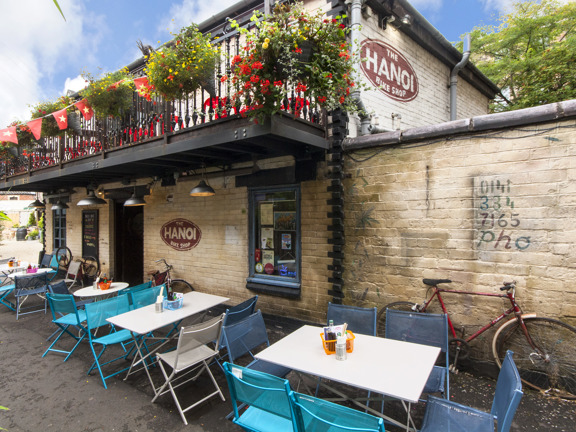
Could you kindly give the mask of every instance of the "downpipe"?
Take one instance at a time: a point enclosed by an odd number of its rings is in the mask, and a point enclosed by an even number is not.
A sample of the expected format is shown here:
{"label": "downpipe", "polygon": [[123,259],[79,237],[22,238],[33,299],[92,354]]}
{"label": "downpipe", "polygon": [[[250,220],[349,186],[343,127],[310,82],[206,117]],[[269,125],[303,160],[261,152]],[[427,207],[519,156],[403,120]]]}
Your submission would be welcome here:
{"label": "downpipe", "polygon": [[[351,45],[352,53],[357,53],[359,50],[360,26],[362,15],[362,6],[365,0],[351,0],[350,5],[351,27]],[[370,117],[367,113],[365,106],[362,100],[360,90],[355,90],[351,95],[359,111],[360,122],[360,134],[361,136],[370,134],[370,125],[371,127]],[[359,71],[355,70],[355,75],[359,75]],[[358,81],[358,76],[355,76],[355,81]]]}
{"label": "downpipe", "polygon": [[451,72],[450,79],[450,121],[456,120],[457,116],[457,90],[458,74],[461,69],[467,64],[470,56],[470,34],[467,34],[464,40],[464,52],[461,61],[455,66]]}

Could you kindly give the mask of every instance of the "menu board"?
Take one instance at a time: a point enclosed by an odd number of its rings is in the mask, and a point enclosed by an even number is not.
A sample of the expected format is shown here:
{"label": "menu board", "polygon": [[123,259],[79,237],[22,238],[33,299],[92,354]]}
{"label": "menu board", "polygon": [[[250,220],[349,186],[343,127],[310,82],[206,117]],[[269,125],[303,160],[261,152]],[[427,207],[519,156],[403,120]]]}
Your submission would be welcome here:
{"label": "menu board", "polygon": [[82,210],[82,256],[84,257],[89,256],[97,258],[98,254],[99,225],[98,220],[98,210]]}

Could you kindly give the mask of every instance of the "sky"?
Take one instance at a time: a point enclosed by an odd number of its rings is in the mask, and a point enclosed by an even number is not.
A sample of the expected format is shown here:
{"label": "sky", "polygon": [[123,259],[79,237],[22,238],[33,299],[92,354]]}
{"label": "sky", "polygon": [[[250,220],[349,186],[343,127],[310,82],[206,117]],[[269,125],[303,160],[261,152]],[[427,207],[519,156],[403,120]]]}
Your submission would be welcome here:
{"label": "sky", "polygon": [[[155,47],[172,39],[171,32],[175,33],[192,22],[200,23],[233,4],[238,0],[58,0],[66,19],[64,20],[52,0],[0,0],[0,15],[2,22],[0,26],[0,130],[15,120],[26,121],[30,119],[31,106],[43,101],[55,100],[69,89],[80,90],[86,83],[80,74],[87,72],[95,76],[122,68],[142,56],[136,44],[138,40]],[[497,16],[509,10],[513,0],[411,0],[412,5],[451,42],[459,41],[461,35],[478,25],[497,24]]]}

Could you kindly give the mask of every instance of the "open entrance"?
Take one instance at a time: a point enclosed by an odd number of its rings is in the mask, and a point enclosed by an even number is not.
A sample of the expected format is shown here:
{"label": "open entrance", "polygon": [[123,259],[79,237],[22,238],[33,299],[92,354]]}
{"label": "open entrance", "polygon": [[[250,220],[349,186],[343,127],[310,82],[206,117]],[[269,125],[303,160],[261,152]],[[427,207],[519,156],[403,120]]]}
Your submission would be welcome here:
{"label": "open entrance", "polygon": [[115,202],[115,261],[114,276],[115,280],[129,283],[131,286],[143,283],[144,274],[143,263],[144,231],[143,206],[129,207],[125,207],[122,202]]}

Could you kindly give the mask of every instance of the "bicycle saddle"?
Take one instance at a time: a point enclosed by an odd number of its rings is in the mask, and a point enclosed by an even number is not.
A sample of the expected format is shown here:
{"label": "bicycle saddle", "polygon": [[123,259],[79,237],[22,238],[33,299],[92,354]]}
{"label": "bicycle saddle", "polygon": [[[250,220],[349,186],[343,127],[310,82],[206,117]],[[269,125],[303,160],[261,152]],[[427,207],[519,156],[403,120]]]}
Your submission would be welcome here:
{"label": "bicycle saddle", "polygon": [[435,286],[442,283],[451,283],[452,281],[448,279],[423,279],[423,283],[430,286]]}

